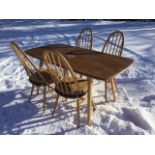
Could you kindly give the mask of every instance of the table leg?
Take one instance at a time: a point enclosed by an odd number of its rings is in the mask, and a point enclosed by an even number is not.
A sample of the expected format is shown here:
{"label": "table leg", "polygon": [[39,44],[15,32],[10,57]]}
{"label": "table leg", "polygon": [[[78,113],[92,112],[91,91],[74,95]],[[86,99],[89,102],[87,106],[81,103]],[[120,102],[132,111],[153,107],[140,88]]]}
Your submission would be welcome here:
{"label": "table leg", "polygon": [[91,118],[91,114],[92,110],[91,112],[92,104],[92,78],[88,77],[88,91],[87,100],[88,104],[87,102],[88,106],[88,107],[87,111],[88,109],[87,114],[87,119],[88,117],[87,124],[90,125],[91,125],[91,120],[92,122]]}

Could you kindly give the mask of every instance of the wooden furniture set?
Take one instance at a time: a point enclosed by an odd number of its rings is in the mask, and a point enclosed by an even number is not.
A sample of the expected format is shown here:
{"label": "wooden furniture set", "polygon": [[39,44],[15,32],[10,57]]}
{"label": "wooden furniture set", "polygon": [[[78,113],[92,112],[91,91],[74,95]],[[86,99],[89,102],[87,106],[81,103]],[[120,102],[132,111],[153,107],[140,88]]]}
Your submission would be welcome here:
{"label": "wooden furniture set", "polygon": [[[77,127],[80,127],[80,104],[83,99],[87,94],[87,124],[91,126],[92,120],[91,118],[92,110],[96,108],[92,99],[92,89],[93,79],[102,80],[105,82],[105,99],[107,102],[107,84],[110,83],[112,88],[113,100],[116,100],[115,91],[117,90],[116,79],[115,80],[116,75],[127,69],[133,62],[133,59],[126,58],[121,56],[124,44],[124,36],[122,32],[116,31],[110,34],[103,47],[102,52],[92,50],[92,42],[93,38],[92,36],[92,32],[90,28],[84,28],[81,32],[76,41],[76,45],[75,46],[60,44],[52,44],[34,48],[28,50],[24,52],[18,47],[16,43],[12,42],[11,46],[16,53],[24,67],[29,76],[29,80],[32,84],[30,99],[33,93],[34,87],[38,87],[43,86],[44,90],[43,110],[45,110],[46,92],[46,86],[53,90],[57,93],[56,101],[52,112],[52,116],[54,115],[58,102],[60,96],[67,98],[77,99],[76,105],[77,113]],[[40,69],[35,66],[29,59],[28,55],[35,58],[39,59],[42,65],[44,61],[44,66]],[[77,76],[77,73],[83,75],[87,77],[86,79]]]}

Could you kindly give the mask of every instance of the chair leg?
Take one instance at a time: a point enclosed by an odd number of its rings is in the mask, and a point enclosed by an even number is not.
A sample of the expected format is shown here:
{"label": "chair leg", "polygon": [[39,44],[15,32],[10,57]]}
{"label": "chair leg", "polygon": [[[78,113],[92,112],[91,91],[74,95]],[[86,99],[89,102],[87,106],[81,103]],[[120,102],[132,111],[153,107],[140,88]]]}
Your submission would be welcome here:
{"label": "chair leg", "polygon": [[119,95],[119,91],[117,86],[116,79],[114,77],[113,79],[115,87],[116,90]]}
{"label": "chair leg", "polygon": [[44,86],[43,99],[43,114],[45,112],[46,100],[46,86]]}
{"label": "chair leg", "polygon": [[55,103],[52,114],[52,118],[53,117],[57,106],[58,102],[60,96],[58,95],[57,95]]}
{"label": "chair leg", "polygon": [[105,81],[105,100],[107,103],[107,81]]}
{"label": "chair leg", "polygon": [[83,102],[88,98],[81,98],[80,97],[79,102],[80,105],[84,103]]}
{"label": "chair leg", "polygon": [[80,126],[80,101],[78,97],[77,102],[77,128],[81,127]]}
{"label": "chair leg", "polygon": [[114,86],[114,80],[112,78],[111,83],[111,85],[113,97],[113,101],[116,101],[115,93]]}
{"label": "chair leg", "polygon": [[31,98],[33,94],[34,88],[36,86],[32,85],[31,90],[30,96],[29,99],[29,103],[31,100]]}
{"label": "chair leg", "polygon": [[37,87],[37,95],[39,95],[39,91],[40,87]]}
{"label": "chair leg", "polygon": [[43,61],[41,60],[40,59],[39,69],[41,69],[43,65]]}

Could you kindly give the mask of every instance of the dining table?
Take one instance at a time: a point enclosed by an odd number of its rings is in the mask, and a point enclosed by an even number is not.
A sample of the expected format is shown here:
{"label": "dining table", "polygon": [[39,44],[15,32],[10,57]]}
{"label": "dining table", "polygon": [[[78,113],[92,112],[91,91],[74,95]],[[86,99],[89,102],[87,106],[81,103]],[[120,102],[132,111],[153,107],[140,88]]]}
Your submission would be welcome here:
{"label": "dining table", "polygon": [[130,67],[133,62],[133,59],[121,56],[117,56],[109,54],[103,53],[99,51],[91,49],[86,49],[70,45],[62,44],[47,44],[49,45],[45,45],[38,47],[36,47],[26,50],[25,53],[34,58],[36,58],[40,60],[40,66],[42,66],[44,60],[43,56],[44,52],[48,51],[52,51],[52,52],[56,51],[61,53],[68,61],[72,67],[74,71],[74,72],[78,73],[87,77],[88,83],[87,104],[87,124],[91,126],[92,120],[92,89],[93,79],[101,80],[105,80],[104,81],[116,76],[117,75],[126,70]]}

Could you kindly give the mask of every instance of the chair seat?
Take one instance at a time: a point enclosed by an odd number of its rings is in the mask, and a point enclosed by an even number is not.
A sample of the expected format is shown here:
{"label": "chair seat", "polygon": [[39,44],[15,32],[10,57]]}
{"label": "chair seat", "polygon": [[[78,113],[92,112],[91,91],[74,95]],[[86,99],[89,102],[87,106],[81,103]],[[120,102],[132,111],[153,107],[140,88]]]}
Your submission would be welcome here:
{"label": "chair seat", "polygon": [[[51,77],[50,73],[46,70],[41,70],[41,72],[40,70],[38,74],[38,72],[35,72],[29,79],[29,81],[33,84],[38,86],[42,85],[46,85],[52,83],[53,83],[52,77]],[[46,82],[40,77],[39,73],[41,74],[46,81]]]}
{"label": "chair seat", "polygon": [[[87,83],[88,81],[84,79],[80,78],[77,79],[78,84],[78,88],[75,82],[74,83],[74,79],[72,80],[73,82],[68,82],[68,81],[67,77],[64,81],[63,79],[62,82],[60,82],[56,85],[55,90],[58,94],[64,97],[71,98],[79,98],[85,95],[87,91]],[[70,80],[72,79],[70,78],[69,78]]]}

